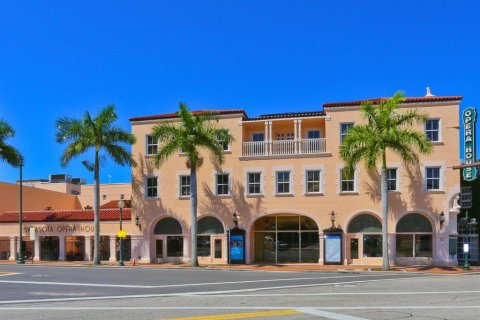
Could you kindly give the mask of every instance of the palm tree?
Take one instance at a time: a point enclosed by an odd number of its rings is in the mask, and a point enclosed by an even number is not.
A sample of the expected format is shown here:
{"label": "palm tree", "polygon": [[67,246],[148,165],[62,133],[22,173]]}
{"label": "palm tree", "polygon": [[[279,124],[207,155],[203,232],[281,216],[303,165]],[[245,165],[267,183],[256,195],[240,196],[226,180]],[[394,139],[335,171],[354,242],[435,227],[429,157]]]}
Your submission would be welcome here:
{"label": "palm tree", "polygon": [[0,157],[1,159],[14,167],[17,167],[22,164],[23,158],[19,151],[14,147],[6,143],[5,140],[15,136],[15,130],[5,121],[0,119]]}
{"label": "palm tree", "polygon": [[96,118],[92,119],[91,114],[87,111],[82,119],[75,119],[64,117],[57,120],[56,123],[57,128],[56,139],[57,143],[68,143],[66,148],[61,157],[61,166],[65,168],[72,159],[84,153],[88,150],[93,149],[94,153],[94,162],[82,161],[82,164],[90,171],[94,171],[94,252],[93,263],[96,265],[100,264],[99,247],[99,233],[100,229],[99,220],[100,220],[99,201],[100,192],[99,181],[100,161],[101,157],[100,152],[104,151],[118,164],[135,166],[136,164],[131,154],[123,144],[131,145],[135,143],[136,139],[134,135],[113,124],[118,118],[114,110],[114,105],[109,105],[99,112]]}
{"label": "palm tree", "polygon": [[388,197],[387,174],[387,150],[392,151],[400,156],[405,163],[414,164],[418,162],[417,152],[428,155],[432,150],[432,145],[424,133],[414,130],[413,125],[420,123],[425,123],[426,115],[420,113],[414,108],[401,113],[397,112],[398,107],[405,99],[402,92],[398,92],[392,97],[375,104],[370,101],[362,103],[360,111],[367,124],[356,125],[349,129],[340,148],[340,156],[346,165],[345,174],[352,175],[357,164],[363,160],[366,168],[370,170],[375,169],[377,162],[381,160],[381,179],[380,183],[381,191],[382,225],[382,242],[383,270],[389,270],[387,229],[388,223]]}
{"label": "palm tree", "polygon": [[190,188],[191,220],[191,265],[194,267],[198,266],[197,247],[197,179],[196,174],[203,162],[200,152],[201,148],[212,153],[220,165],[224,160],[224,154],[223,143],[229,143],[233,141],[233,137],[229,134],[227,130],[218,127],[218,122],[216,116],[210,113],[203,113],[196,115],[192,114],[184,103],[179,104],[180,109],[177,113],[180,122],[174,124],[166,122],[155,125],[152,131],[155,140],[158,140],[162,145],[155,156],[154,161],[156,167],[158,168],[171,156],[179,151],[183,152],[186,156],[186,165],[190,170]]}

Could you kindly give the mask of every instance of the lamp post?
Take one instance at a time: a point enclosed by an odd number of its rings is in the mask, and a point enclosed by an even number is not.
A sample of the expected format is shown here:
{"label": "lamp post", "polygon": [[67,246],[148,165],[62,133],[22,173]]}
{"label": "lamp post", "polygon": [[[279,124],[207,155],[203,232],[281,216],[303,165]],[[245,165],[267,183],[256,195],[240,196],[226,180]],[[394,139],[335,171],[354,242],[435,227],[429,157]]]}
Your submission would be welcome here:
{"label": "lamp post", "polygon": [[118,265],[120,266],[124,266],[123,255],[123,234],[121,233],[122,229],[122,211],[124,207],[124,203],[121,199],[118,203],[119,213],[120,230],[119,245],[119,258]]}
{"label": "lamp post", "polygon": [[332,210],[330,214],[330,218],[332,225],[332,227],[330,228],[334,229],[335,227],[335,225],[336,213]]}
{"label": "lamp post", "polygon": [[463,269],[466,270],[470,269],[470,265],[468,260],[471,248],[470,247],[470,234],[474,233],[476,228],[477,222],[475,218],[468,218],[468,210],[466,213],[466,217],[460,219],[460,225],[465,232],[466,234],[465,240],[463,248],[464,256],[464,264]]}
{"label": "lamp post", "polygon": [[445,216],[444,212],[441,212],[439,215],[440,230],[441,228],[442,230],[443,225],[445,222]]}
{"label": "lamp post", "polygon": [[22,229],[23,227],[22,223],[23,217],[23,179],[22,172],[23,164],[23,160],[22,160],[19,165],[20,170],[19,183],[19,237],[19,247],[17,264],[23,264],[25,263],[24,256],[23,236],[22,238],[23,231]]}
{"label": "lamp post", "polygon": [[238,218],[236,210],[233,215],[233,222],[236,228],[238,228]]}

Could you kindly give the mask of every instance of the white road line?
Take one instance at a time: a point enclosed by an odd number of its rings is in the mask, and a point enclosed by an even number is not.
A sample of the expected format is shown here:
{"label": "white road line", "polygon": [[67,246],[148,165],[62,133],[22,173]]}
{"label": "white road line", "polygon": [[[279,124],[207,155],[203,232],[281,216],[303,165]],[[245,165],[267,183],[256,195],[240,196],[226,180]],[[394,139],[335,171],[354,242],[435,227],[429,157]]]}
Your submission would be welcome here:
{"label": "white road line", "polygon": [[274,294],[234,294],[224,295],[226,294],[218,295],[208,295],[214,297],[223,297],[227,298],[236,297],[273,297],[296,296],[345,296],[366,295],[364,296],[373,295],[431,295],[454,294],[471,294],[480,293],[480,291],[476,290],[472,290],[470,291],[441,291],[431,292],[427,291],[421,292],[354,292],[356,293],[350,292],[340,293],[336,292],[322,293],[296,293]]}
{"label": "white road line", "polygon": [[296,311],[299,311],[305,314],[309,314],[323,317],[328,319],[337,320],[368,320],[368,319],[339,314],[320,310],[312,308],[297,308]]}
{"label": "white road line", "polygon": [[[365,280],[342,282],[327,283],[317,284],[299,285],[285,286],[267,287],[243,289],[216,291],[206,291],[181,293],[161,294],[150,294],[128,295],[106,296],[83,297],[75,298],[42,299],[13,300],[9,301],[0,301],[0,305],[10,304],[29,303],[54,302],[100,300],[126,299],[141,298],[169,297],[188,296],[194,296],[223,295],[232,293],[253,292],[267,290],[298,288],[322,286],[327,286],[343,284],[349,284],[364,283],[386,281],[404,280],[408,278],[392,278],[388,279],[379,279]],[[417,279],[420,277],[415,277],[413,278]]]}
{"label": "white road line", "polygon": [[[106,287],[122,288],[120,287],[129,288],[139,288],[143,289],[164,288],[187,287],[213,285],[235,284],[250,283],[271,282],[284,281],[307,280],[335,279],[354,278],[358,278],[358,275],[346,275],[348,276],[324,277],[313,277],[295,278],[273,279],[254,280],[234,281],[217,282],[195,283],[183,284],[161,285],[132,285],[110,284],[103,284],[81,283],[57,282],[26,281],[20,280],[0,280],[0,283],[29,284],[40,285],[77,286]],[[365,275],[368,277],[378,277],[383,276],[378,274],[372,275]]]}
{"label": "white road line", "polygon": [[[273,306],[250,307],[246,306],[222,307],[139,307],[93,307],[88,306],[84,307],[0,307],[1,311],[10,310],[54,310],[58,311],[85,310],[182,310],[260,310],[300,310],[306,307],[296,306],[283,307]],[[429,306],[404,305],[400,306],[365,306],[337,307],[315,306],[309,307],[306,309],[332,310],[341,311],[370,310],[422,310],[455,309],[480,309],[480,305],[465,305],[461,306],[455,305],[447,305]]]}

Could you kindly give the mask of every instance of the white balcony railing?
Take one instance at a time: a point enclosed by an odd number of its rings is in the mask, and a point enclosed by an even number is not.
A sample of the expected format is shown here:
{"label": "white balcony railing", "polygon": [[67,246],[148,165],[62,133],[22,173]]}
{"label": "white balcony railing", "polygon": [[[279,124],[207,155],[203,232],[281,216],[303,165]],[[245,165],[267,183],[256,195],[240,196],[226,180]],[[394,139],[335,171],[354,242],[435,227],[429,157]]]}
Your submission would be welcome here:
{"label": "white balcony railing", "polygon": [[326,152],[326,142],[324,138],[319,138],[317,139],[302,139],[298,141],[292,140],[275,140],[270,143],[265,141],[253,142],[244,142],[243,145],[242,156],[247,157],[276,156],[281,156],[305,154],[321,154]]}

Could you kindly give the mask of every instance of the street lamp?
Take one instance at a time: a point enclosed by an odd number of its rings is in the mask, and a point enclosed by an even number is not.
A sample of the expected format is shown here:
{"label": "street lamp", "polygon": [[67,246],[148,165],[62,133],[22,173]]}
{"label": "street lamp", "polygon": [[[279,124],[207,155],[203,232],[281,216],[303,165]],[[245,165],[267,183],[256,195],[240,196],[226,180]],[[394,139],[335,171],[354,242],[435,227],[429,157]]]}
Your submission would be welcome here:
{"label": "street lamp", "polygon": [[441,230],[445,221],[445,216],[444,212],[442,212],[439,214],[439,218],[440,228]]}
{"label": "street lamp", "polygon": [[118,265],[120,266],[124,266],[123,255],[123,242],[122,223],[122,211],[124,207],[124,203],[121,199],[118,203],[119,213],[120,230],[119,235],[119,258]]}
{"label": "street lamp", "polygon": [[330,228],[334,229],[335,227],[335,225],[336,213],[332,210],[330,214],[330,218],[332,225],[332,227]]}
{"label": "street lamp", "polygon": [[475,218],[468,218],[468,210],[466,213],[466,217],[460,219],[460,225],[462,229],[466,231],[466,244],[465,241],[463,246],[464,258],[464,264],[463,269],[466,270],[470,269],[470,265],[468,261],[470,249],[470,234],[474,233],[476,228],[477,222]]}
{"label": "street lamp", "polygon": [[233,222],[236,228],[238,227],[238,219],[236,211],[235,211],[233,215]]}
{"label": "street lamp", "polygon": [[22,229],[23,211],[23,182],[22,171],[23,165],[23,161],[22,159],[19,165],[20,170],[19,185],[19,238],[19,248],[17,264],[23,264],[25,263],[24,256],[24,252],[23,239],[22,235],[23,233]]}

